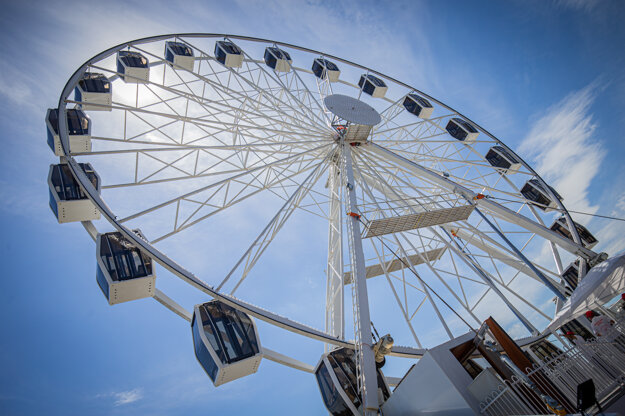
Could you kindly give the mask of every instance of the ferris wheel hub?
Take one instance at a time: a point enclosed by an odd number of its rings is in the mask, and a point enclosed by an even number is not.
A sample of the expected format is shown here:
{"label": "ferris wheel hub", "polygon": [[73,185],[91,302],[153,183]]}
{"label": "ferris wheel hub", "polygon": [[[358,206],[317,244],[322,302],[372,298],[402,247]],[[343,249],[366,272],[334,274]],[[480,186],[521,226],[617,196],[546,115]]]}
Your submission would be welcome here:
{"label": "ferris wheel hub", "polygon": [[331,112],[338,117],[350,123],[369,126],[375,126],[381,122],[381,116],[373,107],[362,101],[349,96],[338,94],[328,95],[324,100],[324,103]]}

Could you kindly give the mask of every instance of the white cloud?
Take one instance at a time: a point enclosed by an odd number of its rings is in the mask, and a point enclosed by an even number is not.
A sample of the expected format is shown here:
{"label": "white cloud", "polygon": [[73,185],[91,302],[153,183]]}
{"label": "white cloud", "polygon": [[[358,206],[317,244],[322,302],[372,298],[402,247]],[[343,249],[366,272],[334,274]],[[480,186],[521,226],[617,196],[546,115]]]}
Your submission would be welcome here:
{"label": "white cloud", "polygon": [[114,405],[119,406],[132,403],[137,401],[143,398],[143,394],[142,389],[136,387],[136,389],[114,393],[112,395],[115,399]]}
{"label": "white cloud", "polygon": [[[594,137],[596,126],[590,110],[598,89],[595,82],[586,87],[570,94],[546,111],[545,115],[535,122],[520,146],[520,152],[528,155],[535,161],[534,165],[539,174],[563,196],[566,207],[573,210],[594,213],[600,208],[589,201],[588,194],[592,180],[598,174],[601,163],[606,154],[603,144]],[[588,222],[589,216],[575,218],[579,222]]]}

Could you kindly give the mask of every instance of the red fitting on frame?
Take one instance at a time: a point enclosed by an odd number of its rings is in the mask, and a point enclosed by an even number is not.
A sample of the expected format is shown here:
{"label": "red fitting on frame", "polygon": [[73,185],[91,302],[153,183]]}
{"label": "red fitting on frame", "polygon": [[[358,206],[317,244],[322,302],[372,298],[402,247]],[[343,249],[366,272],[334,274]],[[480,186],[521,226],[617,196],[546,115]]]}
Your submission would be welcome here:
{"label": "red fitting on frame", "polygon": [[357,218],[355,219],[360,219],[361,217],[361,215],[357,213],[352,212],[348,212],[347,215],[353,217]]}
{"label": "red fitting on frame", "polygon": [[487,196],[483,195],[485,194],[479,193],[472,199],[476,200],[483,199]]}

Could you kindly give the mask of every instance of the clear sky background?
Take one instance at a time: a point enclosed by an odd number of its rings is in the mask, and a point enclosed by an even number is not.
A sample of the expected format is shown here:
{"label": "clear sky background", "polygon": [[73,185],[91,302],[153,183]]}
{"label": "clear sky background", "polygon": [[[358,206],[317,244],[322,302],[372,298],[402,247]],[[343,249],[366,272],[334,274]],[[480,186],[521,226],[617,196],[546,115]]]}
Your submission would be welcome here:
{"label": "clear sky background", "polygon": [[[188,324],[149,299],[109,308],[95,282],[94,246],[80,224],[58,225],[48,206],[47,172],[54,158],[46,144],[44,120],[46,108],[56,106],[62,88],[72,72],[91,56],[118,43],[150,35],[191,32],[230,33],[274,39],[305,46],[366,65],[412,85],[451,105],[493,133],[524,157],[563,195],[567,208],[625,217],[624,133],[625,129],[625,3],[617,0],[568,0],[392,2],[374,1],[232,1],[50,2],[16,1],[3,3],[0,26],[4,41],[0,45],[0,116],[2,151],[0,181],[3,271],[0,278],[0,415],[60,414],[65,415],[325,414],[314,377],[264,360],[257,374],[215,389],[194,358]],[[322,346],[261,325],[263,344],[314,364],[322,351]],[[624,224],[577,216],[601,241],[597,249],[612,253],[624,249]],[[321,288],[324,284],[323,265],[302,265]]]}

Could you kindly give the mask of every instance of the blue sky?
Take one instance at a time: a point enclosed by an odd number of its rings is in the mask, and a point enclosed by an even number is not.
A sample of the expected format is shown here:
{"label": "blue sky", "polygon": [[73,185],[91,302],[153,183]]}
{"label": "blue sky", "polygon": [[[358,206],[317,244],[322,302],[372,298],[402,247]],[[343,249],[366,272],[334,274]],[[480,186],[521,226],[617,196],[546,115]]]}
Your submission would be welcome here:
{"label": "blue sky", "polygon": [[[0,283],[0,310],[3,316],[0,343],[0,413],[7,415],[55,414],[72,415],[167,415],[209,413],[224,414],[289,414],[321,414],[325,412],[313,377],[264,360],[257,374],[215,389],[194,359],[188,324],[149,299],[109,308],[95,284],[94,245],[79,224],[58,225],[47,205],[47,171],[54,158],[45,143],[44,110],[56,105],[60,91],[72,72],[91,56],[111,46],[132,39],[156,34],[191,32],[232,33],[279,40],[316,49],[366,65],[415,86],[466,114],[521,154],[564,196],[567,208],[625,217],[625,174],[622,161],[625,154],[625,55],[622,51],[625,40],[625,6],[621,1],[540,0],[497,2],[267,1],[215,2],[45,2],[23,1],[3,5],[0,27],[5,40],[0,46],[0,121],[2,128],[2,173],[0,180],[2,239],[4,273]],[[261,324],[261,336],[267,346],[315,364],[323,347]],[[577,216],[601,241],[599,248],[612,254],[623,249],[624,224]],[[323,274],[323,266],[306,263],[302,266],[309,277]],[[188,294],[188,299],[200,302],[196,295]],[[271,266],[259,271],[270,275]],[[296,310],[297,305],[279,305]]]}

